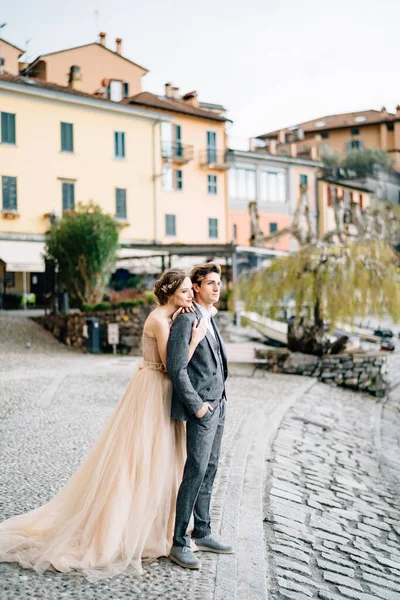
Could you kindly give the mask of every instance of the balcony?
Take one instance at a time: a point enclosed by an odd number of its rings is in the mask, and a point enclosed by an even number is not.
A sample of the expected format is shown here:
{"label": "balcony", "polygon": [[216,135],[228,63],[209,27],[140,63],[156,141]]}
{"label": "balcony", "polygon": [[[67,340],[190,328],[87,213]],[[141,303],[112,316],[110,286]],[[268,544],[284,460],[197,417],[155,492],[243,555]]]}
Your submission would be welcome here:
{"label": "balcony", "polygon": [[227,151],[220,151],[213,148],[209,148],[206,150],[200,151],[199,155],[201,167],[211,170],[229,170],[230,166],[227,161]]}
{"label": "balcony", "polygon": [[165,162],[170,162],[178,164],[185,164],[193,160],[194,156],[194,148],[192,145],[188,145],[177,142],[162,142],[162,157]]}

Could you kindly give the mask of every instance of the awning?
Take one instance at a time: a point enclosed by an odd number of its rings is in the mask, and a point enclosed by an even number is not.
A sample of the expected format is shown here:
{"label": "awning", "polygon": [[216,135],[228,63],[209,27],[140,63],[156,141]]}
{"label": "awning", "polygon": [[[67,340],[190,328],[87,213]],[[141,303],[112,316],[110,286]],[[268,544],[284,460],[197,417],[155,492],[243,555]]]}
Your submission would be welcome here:
{"label": "awning", "polygon": [[44,252],[45,244],[44,242],[25,241],[13,241],[9,240],[5,241],[0,240],[0,261],[6,262],[6,270],[9,272],[45,272],[45,264],[43,256]]}

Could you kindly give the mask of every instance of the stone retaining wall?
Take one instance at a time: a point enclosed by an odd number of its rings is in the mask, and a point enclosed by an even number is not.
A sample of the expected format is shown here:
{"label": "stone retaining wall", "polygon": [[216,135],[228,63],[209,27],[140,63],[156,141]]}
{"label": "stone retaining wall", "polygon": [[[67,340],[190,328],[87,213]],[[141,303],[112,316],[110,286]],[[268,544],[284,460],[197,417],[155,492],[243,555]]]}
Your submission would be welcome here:
{"label": "stone retaining wall", "polygon": [[387,356],[381,352],[372,352],[364,353],[358,352],[320,357],[298,353],[293,353],[286,349],[256,349],[256,359],[266,359],[266,364],[259,367],[272,372],[310,376],[318,378],[322,382],[330,383],[356,390],[364,391],[377,396],[385,396],[389,383],[387,372]]}
{"label": "stone retaining wall", "polygon": [[[119,308],[106,311],[97,311],[71,314],[67,315],[51,315],[33,318],[59,340],[67,345],[86,351],[86,339],[83,334],[87,318],[94,316],[100,318],[101,342],[101,352],[112,352],[112,348],[107,341],[107,324],[112,323],[118,323],[120,342],[117,348],[118,352],[128,354],[139,354],[141,350],[141,337],[145,320],[153,308],[152,306],[141,307]],[[222,336],[232,321],[232,314],[222,311],[215,316]]]}
{"label": "stone retaining wall", "polygon": [[141,346],[141,337],[144,323],[151,310],[150,306],[140,307],[120,308],[114,309],[107,311],[97,311],[71,314],[67,315],[52,315],[34,318],[34,320],[52,333],[59,340],[67,345],[86,351],[86,339],[83,334],[87,318],[92,317],[99,317],[100,323],[101,352],[111,352],[112,348],[107,341],[107,325],[110,323],[118,323],[119,327],[119,336],[120,342],[117,348],[119,352],[127,354],[135,354],[139,353]]}

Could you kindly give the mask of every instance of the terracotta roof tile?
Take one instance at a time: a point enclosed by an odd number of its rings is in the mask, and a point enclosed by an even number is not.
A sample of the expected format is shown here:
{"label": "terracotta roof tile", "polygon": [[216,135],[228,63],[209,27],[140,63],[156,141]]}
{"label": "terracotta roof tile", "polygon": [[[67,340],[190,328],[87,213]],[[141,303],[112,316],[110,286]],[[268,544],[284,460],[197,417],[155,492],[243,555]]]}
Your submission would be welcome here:
{"label": "terracotta roof tile", "polygon": [[285,133],[289,133],[298,128],[300,128],[306,133],[323,131],[349,127],[361,127],[367,125],[394,121],[398,119],[395,114],[374,110],[361,111],[349,113],[344,113],[336,115],[330,115],[309,121],[297,124],[296,126],[281,129],[257,136],[258,139],[266,139],[272,137],[276,137],[281,130]]}
{"label": "terracotta roof tile", "polygon": [[158,96],[149,92],[142,92],[124,100],[123,103],[134,104],[140,106],[148,107],[156,109],[181,113],[222,122],[229,121],[226,117],[221,116],[214,112],[208,111],[191,105],[184,102],[163,96]]}
{"label": "terracotta roof tile", "polygon": [[[75,90],[67,86],[63,86],[53,83],[49,82],[22,76],[17,76],[6,73],[1,75],[0,76],[0,81],[6,81],[12,83],[20,84],[29,87],[35,87],[52,91],[85,97],[92,98],[98,98],[98,96]],[[110,102],[110,100],[101,98],[100,99],[105,101]]]}

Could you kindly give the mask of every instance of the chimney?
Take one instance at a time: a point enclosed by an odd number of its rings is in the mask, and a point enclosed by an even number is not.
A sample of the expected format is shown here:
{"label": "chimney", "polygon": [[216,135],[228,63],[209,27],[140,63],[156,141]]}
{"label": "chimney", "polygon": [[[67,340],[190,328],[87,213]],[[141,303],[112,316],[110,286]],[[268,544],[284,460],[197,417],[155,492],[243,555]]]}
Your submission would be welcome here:
{"label": "chimney", "polygon": [[171,88],[172,96],[173,99],[179,99],[179,87],[172,86]]}
{"label": "chimney", "polygon": [[100,32],[99,36],[100,38],[100,44],[105,47],[106,47],[106,33],[104,32]]}
{"label": "chimney", "polygon": [[294,158],[298,157],[297,156],[297,147],[296,143],[290,143],[290,156]]}
{"label": "chimney", "polygon": [[172,97],[172,91],[171,93],[172,84],[169,82],[165,84],[165,96],[169,98]]}
{"label": "chimney", "polygon": [[119,55],[123,54],[122,53],[122,39],[120,38],[116,38],[116,53]]}
{"label": "chimney", "polygon": [[285,132],[284,130],[280,130],[278,133],[278,142],[282,144],[286,143],[285,142]]}
{"label": "chimney", "polygon": [[196,91],[192,91],[182,96],[182,99],[185,103],[195,107],[199,107],[198,95]]}
{"label": "chimney", "polygon": [[69,79],[68,84],[71,89],[79,91],[81,90],[81,70],[79,66],[71,66],[69,75]]}
{"label": "chimney", "polygon": [[396,117],[400,117],[400,105],[397,105],[396,108]]}
{"label": "chimney", "polygon": [[0,57],[0,74],[4,74],[5,72],[4,63],[5,65],[5,59],[2,57]]}
{"label": "chimney", "polygon": [[277,154],[277,141],[275,140],[270,140],[269,143],[268,149],[270,154],[275,155]]}

